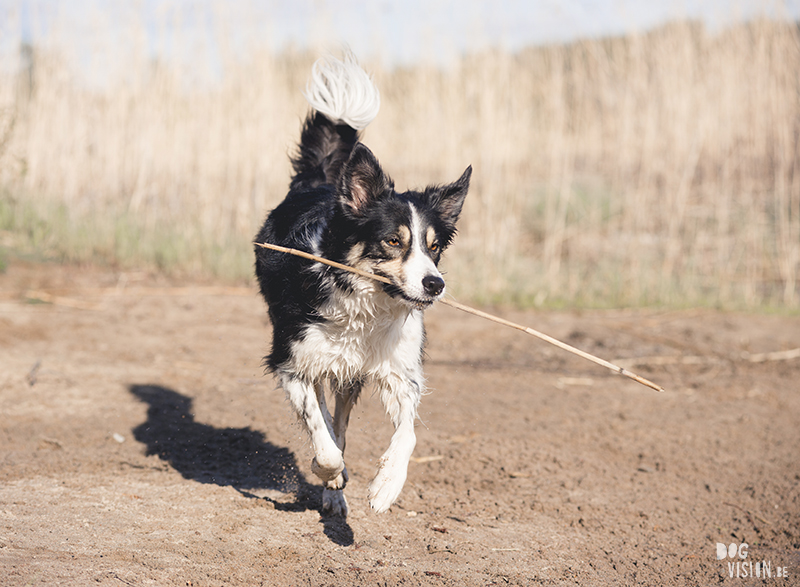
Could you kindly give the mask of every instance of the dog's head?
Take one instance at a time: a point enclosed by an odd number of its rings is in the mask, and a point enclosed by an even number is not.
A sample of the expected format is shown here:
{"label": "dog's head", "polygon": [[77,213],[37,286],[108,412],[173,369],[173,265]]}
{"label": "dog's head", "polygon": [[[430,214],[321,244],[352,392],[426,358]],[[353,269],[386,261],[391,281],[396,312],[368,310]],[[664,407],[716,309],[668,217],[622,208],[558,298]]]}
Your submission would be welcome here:
{"label": "dog's head", "polygon": [[468,167],[460,178],[451,184],[430,186],[422,191],[395,192],[392,180],[384,173],[375,157],[367,147],[360,143],[355,146],[342,171],[337,189],[338,204],[342,216],[354,228],[348,231],[346,250],[343,256],[349,264],[385,277],[393,283],[384,287],[387,293],[418,309],[425,308],[444,295],[445,283],[437,266],[443,252],[455,237],[456,225],[468,189],[472,168]]}

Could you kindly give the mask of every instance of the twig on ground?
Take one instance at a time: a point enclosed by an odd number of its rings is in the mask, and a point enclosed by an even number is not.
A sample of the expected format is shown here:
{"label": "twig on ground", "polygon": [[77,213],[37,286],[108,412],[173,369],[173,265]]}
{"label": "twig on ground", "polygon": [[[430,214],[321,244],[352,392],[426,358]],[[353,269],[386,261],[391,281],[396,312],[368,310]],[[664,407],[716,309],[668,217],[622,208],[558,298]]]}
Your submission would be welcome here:
{"label": "twig on ground", "polygon": [[431,455],[429,456],[415,457],[411,457],[410,461],[422,464],[437,461],[445,459],[443,455]]}
{"label": "twig on ground", "polygon": [[[473,308],[452,300],[440,299],[441,303],[457,309],[524,332],[569,352],[607,368],[617,373],[660,392],[666,391],[662,387],[621,367],[562,342],[550,336],[530,328]],[[268,243],[260,243],[256,242],[255,245],[265,248],[301,257],[369,278],[392,285],[391,281],[387,278],[364,271],[299,250]]]}
{"label": "twig on ground", "polygon": [[97,305],[78,300],[65,297],[52,295],[46,292],[33,290],[28,290],[24,296],[27,300],[34,300],[55,305],[85,310],[96,310],[100,308]]}
{"label": "twig on ground", "polygon": [[688,365],[703,365],[723,363],[726,361],[717,357],[689,355],[659,355],[657,356],[648,356],[620,359],[615,360],[617,363],[626,367],[645,366]]}
{"label": "twig on ground", "polygon": [[752,363],[786,361],[800,358],[800,348],[787,350],[752,354],[744,352],[737,358],[724,358],[716,356],[681,355],[666,355],[648,356],[620,359],[615,362],[626,367],[642,366],[691,365],[700,365],[719,364],[729,362],[735,362],[739,359]]}
{"label": "twig on ground", "polygon": [[797,358],[800,358],[800,348],[796,348],[789,350],[751,354],[746,352],[742,353],[742,358],[750,362],[756,363],[772,361],[778,361],[789,360]]}

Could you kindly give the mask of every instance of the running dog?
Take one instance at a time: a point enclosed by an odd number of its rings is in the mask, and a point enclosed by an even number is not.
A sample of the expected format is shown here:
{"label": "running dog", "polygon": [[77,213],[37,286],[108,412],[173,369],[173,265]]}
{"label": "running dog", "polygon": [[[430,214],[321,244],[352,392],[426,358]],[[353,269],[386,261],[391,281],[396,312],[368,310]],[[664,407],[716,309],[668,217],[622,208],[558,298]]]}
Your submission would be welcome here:
{"label": "running dog", "polygon": [[[314,453],[311,470],[323,481],[322,512],[346,517],[349,509],[342,491],[349,477],[344,463],[345,435],[351,411],[364,386],[373,384],[396,429],[369,488],[370,505],[377,513],[384,512],[397,500],[406,479],[408,463],[416,443],[414,428],[419,403],[426,387],[421,364],[425,339],[422,312],[445,294],[445,283],[437,266],[443,251],[450,245],[469,185],[471,166],[454,183],[430,186],[420,191],[398,192],[370,149],[359,142],[360,132],[376,117],[380,105],[379,94],[370,77],[349,54],[342,60],[328,58],[315,62],[305,95],[312,109],[305,120],[298,149],[292,160],[294,172],[286,199],[270,213],[255,240],[302,250],[390,279],[390,285],[314,262],[255,246],[256,273],[273,328],[272,348],[264,363],[274,373],[294,409],[308,429]],[[325,399],[326,383],[336,406],[332,418]]]}

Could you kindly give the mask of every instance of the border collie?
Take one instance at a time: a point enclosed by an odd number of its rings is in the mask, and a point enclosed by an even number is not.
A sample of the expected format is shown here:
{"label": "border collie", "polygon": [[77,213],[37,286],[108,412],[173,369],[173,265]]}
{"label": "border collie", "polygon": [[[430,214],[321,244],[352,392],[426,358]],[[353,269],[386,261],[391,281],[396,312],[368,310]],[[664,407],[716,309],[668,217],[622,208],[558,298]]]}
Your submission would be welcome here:
{"label": "border collie", "polygon": [[[373,120],[379,109],[379,94],[370,77],[349,53],[342,62],[331,57],[315,62],[305,95],[312,109],[305,121],[298,150],[292,159],[294,172],[286,199],[270,213],[255,240],[307,251],[390,279],[390,285],[293,256],[255,246],[256,273],[273,328],[272,348],[264,363],[275,374],[288,399],[308,430],[314,453],[311,470],[324,482],[322,511],[346,517],[349,509],[342,491],[349,477],[343,459],[346,430],[351,410],[365,385],[374,385],[396,429],[386,452],[381,456],[377,474],[369,487],[370,505],[378,513],[386,511],[398,497],[406,479],[408,463],[416,443],[414,425],[425,384],[422,369],[422,351],[425,339],[422,312],[445,294],[445,283],[437,266],[443,251],[451,243],[469,184],[471,167],[453,184],[430,186],[420,191],[398,192],[372,152],[359,141],[359,132]],[[325,400],[326,383],[336,405],[332,418]]]}

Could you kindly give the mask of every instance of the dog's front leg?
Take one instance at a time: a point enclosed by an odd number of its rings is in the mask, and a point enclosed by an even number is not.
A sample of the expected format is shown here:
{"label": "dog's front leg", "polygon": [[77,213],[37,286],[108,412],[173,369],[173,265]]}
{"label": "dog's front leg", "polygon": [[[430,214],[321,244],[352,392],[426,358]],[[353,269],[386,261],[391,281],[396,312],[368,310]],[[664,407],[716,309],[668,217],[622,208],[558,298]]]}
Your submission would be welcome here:
{"label": "dog's front leg", "polygon": [[343,453],[337,445],[334,439],[331,419],[325,406],[322,385],[314,385],[290,374],[283,374],[280,379],[289,400],[299,416],[304,422],[308,430],[315,456],[312,462],[312,470],[323,482],[326,489],[342,489],[346,483]]}
{"label": "dog's front leg", "polygon": [[369,488],[369,496],[371,507],[378,513],[385,512],[397,499],[406,480],[408,464],[416,443],[414,428],[417,410],[422,393],[421,377],[411,377],[398,381],[387,382],[381,393],[383,403],[395,426],[395,430],[389,447],[380,459],[378,471]]}
{"label": "dog's front leg", "polygon": [[[335,402],[335,410],[332,427],[338,448],[344,453],[346,442],[346,432],[351,411],[358,397],[362,386],[360,382],[343,385],[332,383]],[[346,517],[349,512],[347,501],[341,489],[331,489],[325,488],[322,495],[323,505],[323,510],[335,515]],[[342,473],[345,483],[348,479],[346,466]]]}

